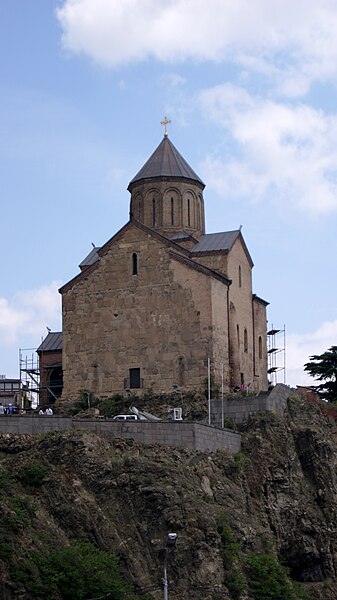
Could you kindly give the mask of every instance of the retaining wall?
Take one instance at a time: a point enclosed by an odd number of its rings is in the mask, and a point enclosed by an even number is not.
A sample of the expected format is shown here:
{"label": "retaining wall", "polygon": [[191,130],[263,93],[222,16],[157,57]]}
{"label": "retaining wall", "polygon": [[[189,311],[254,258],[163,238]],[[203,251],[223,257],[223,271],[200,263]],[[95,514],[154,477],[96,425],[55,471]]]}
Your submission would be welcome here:
{"label": "retaining wall", "polygon": [[142,444],[159,444],[176,447],[184,447],[199,451],[206,451],[213,452],[220,449],[226,449],[234,454],[241,449],[241,436],[227,429],[220,429],[200,423],[181,422],[177,421],[173,422],[118,421],[87,419],[89,420],[79,420],[55,415],[51,416],[21,415],[6,415],[0,417],[0,433],[25,434],[42,434],[46,432],[71,429],[88,431],[111,438],[131,438]]}
{"label": "retaining wall", "polygon": [[[236,398],[224,398],[223,409],[225,419],[229,419],[235,423],[242,423],[248,420],[251,415],[258,413],[262,413],[270,411],[282,415],[287,407],[287,401],[291,392],[290,388],[283,384],[278,384],[268,393],[261,393],[256,396],[248,396],[240,395]],[[221,400],[211,400],[211,424],[217,427],[222,427],[222,404]]]}

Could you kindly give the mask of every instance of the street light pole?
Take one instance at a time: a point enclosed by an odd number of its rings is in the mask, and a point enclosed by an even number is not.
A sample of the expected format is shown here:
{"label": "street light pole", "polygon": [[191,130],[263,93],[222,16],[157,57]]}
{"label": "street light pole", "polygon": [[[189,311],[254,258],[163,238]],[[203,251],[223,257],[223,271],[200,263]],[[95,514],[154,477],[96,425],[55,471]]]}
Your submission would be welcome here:
{"label": "street light pole", "polygon": [[168,600],[168,588],[167,571],[167,567],[168,553],[169,551],[167,547],[166,550],[164,561],[164,577],[163,582],[164,596],[164,600]]}
{"label": "street light pole", "polygon": [[163,582],[164,596],[164,600],[168,600],[168,586],[167,569],[168,557],[170,550],[174,549],[176,545],[177,538],[177,534],[175,533],[169,533],[167,534],[166,543],[166,550],[164,560],[164,575]]}

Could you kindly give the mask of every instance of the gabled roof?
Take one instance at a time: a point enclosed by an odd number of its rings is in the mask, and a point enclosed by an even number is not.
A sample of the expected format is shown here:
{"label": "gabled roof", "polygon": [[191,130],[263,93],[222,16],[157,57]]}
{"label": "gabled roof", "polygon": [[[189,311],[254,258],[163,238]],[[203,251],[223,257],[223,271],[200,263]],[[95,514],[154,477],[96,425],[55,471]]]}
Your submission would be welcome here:
{"label": "gabled roof", "polygon": [[205,185],[203,182],[178,151],[166,135],[148,160],[132,180],[129,184],[128,189],[130,192],[133,184],[142,180],[164,177],[174,179],[190,179],[200,184],[204,189]]}
{"label": "gabled roof", "polygon": [[267,301],[263,299],[255,294],[253,294],[253,301],[255,301],[259,303],[265,305],[263,306],[268,306],[270,303]]}
{"label": "gabled roof", "polygon": [[237,239],[240,239],[246,255],[251,266],[254,264],[251,257],[242,235],[241,230],[234,230],[232,231],[215,233],[202,235],[198,242],[191,250],[192,255],[200,253],[208,253],[219,252],[228,253],[231,249]]}
{"label": "gabled roof", "polygon": [[236,230],[232,231],[207,234],[202,235],[198,242],[191,250],[193,252],[206,252],[223,250],[227,251],[231,249],[234,243],[240,234],[240,230]]}
{"label": "gabled roof", "polygon": [[62,350],[62,332],[49,332],[45,339],[43,341],[37,349],[38,353],[51,351]]}
{"label": "gabled roof", "polygon": [[[91,264],[82,269],[81,272],[76,275],[58,290],[62,294],[70,288],[76,283],[81,280],[89,277],[92,272],[98,268],[100,260],[99,259],[107,253],[109,249],[120,237],[124,235],[125,231],[131,227],[135,227],[142,230],[153,237],[159,240],[166,245],[177,249],[181,253],[183,253],[189,256],[190,252],[175,242],[162,235],[158,231],[148,227],[142,223],[134,220],[135,221],[129,221],[101,247],[96,249],[98,259],[91,262]],[[83,262],[87,260],[85,258]]]}
{"label": "gabled roof", "polygon": [[98,251],[100,250],[100,247],[94,247],[90,252],[83,260],[79,265],[79,268],[82,270],[98,261],[99,259]]}
{"label": "gabled roof", "polygon": [[191,233],[185,231],[181,231],[172,236],[168,237],[169,240],[173,241],[190,239],[195,241],[196,243],[197,241],[193,236]]}

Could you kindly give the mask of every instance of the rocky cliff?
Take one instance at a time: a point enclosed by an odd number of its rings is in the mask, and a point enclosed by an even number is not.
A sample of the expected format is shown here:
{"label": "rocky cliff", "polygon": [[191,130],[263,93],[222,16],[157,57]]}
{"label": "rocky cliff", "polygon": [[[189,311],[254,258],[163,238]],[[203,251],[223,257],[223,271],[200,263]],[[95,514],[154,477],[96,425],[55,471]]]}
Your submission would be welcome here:
{"label": "rocky cliff", "polygon": [[163,597],[162,584],[165,535],[172,531],[178,534],[177,548],[168,555],[169,600],[280,599],[313,598],[331,600],[337,598],[337,522],[336,513],[337,491],[337,439],[335,422],[314,405],[293,398],[284,417],[269,414],[256,416],[242,430],[242,452],[233,457],[224,451],[210,454],[154,446],[146,447],[124,440],[109,441],[87,433],[51,433],[43,437],[2,435],[0,439],[0,597],[4,600],[22,599],[94,598],[89,588],[81,592],[79,585],[68,597],[62,590],[58,549],[74,548],[74,541],[86,541],[92,550],[99,549],[102,571],[107,556],[114,555],[118,558],[120,577],[132,587],[117,589],[109,598],[145,598],[157,600]]}

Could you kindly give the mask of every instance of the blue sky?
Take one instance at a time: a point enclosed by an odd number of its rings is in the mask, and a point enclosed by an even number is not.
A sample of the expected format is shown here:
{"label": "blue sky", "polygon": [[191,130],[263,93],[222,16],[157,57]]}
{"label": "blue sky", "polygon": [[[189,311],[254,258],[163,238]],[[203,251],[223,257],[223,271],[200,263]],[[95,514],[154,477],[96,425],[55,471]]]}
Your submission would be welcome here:
{"label": "blue sky", "polygon": [[311,354],[319,353],[337,342],[336,218],[337,210],[337,2],[328,0],[213,0],[37,0],[33,2],[12,1],[0,3],[0,153],[1,203],[0,373],[18,377],[18,348],[36,348],[49,328],[61,330],[59,286],[78,273],[78,265],[91,248],[91,241],[100,246],[127,221],[129,204],[128,184],[162,139],[163,131],[160,122],[166,114],[171,120],[169,138],[206,184],[205,193],[207,232],[241,229],[255,264],[253,291],[269,301],[268,324],[287,329],[287,384],[313,383],[303,372],[303,365]]}

